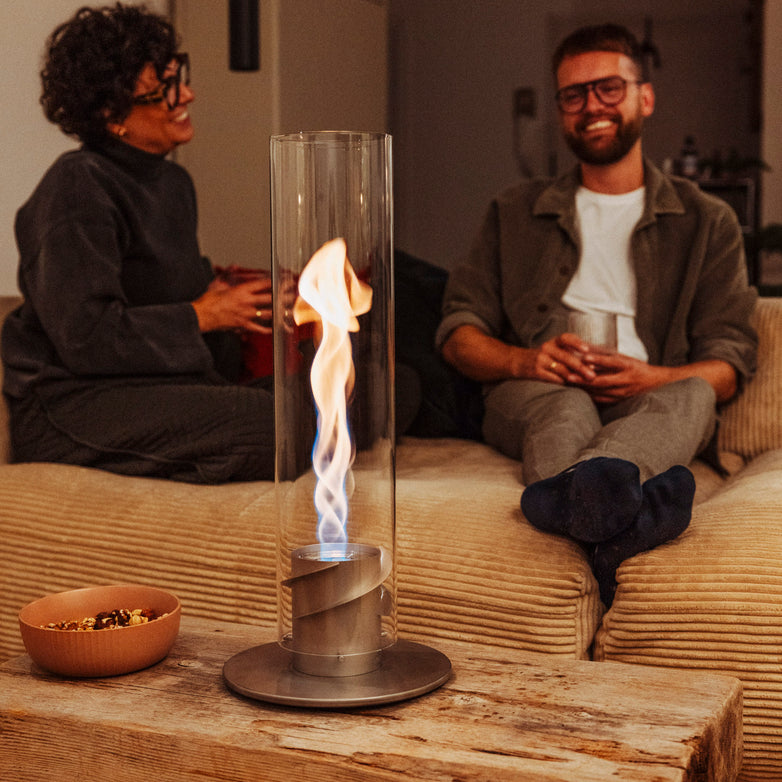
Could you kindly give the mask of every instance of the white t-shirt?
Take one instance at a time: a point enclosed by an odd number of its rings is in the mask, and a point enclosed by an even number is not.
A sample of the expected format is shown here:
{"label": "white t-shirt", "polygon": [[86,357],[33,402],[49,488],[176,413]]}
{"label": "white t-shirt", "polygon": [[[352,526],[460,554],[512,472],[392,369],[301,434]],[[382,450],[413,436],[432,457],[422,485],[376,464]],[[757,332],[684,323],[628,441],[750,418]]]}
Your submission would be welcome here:
{"label": "white t-shirt", "polygon": [[615,312],[617,317],[618,352],[647,361],[648,355],[635,330],[636,301],[636,280],[630,257],[630,237],[643,211],[645,191],[643,187],[627,193],[618,195],[598,193],[580,186],[576,195],[576,218],[582,242],[582,252],[579,266],[562,299],[564,304],[572,309]]}

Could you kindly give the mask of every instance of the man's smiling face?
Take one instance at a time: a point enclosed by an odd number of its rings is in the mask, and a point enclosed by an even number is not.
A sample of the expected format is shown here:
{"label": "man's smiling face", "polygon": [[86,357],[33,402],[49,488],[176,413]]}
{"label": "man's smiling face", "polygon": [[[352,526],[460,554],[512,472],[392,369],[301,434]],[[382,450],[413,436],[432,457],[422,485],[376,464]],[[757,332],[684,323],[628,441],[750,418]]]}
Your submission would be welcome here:
{"label": "man's smiling face", "polygon": [[626,92],[623,100],[616,105],[608,106],[601,102],[593,88],[588,89],[585,103],[581,111],[571,114],[560,111],[560,120],[566,142],[580,161],[593,165],[609,165],[622,159],[639,142],[644,119],[652,114],[654,106],[654,93],[649,83],[639,84],[640,75],[636,66],[630,58],[621,53],[608,51],[596,51],[565,57],[557,70],[557,89],[583,84],[610,77],[620,77],[626,81]]}

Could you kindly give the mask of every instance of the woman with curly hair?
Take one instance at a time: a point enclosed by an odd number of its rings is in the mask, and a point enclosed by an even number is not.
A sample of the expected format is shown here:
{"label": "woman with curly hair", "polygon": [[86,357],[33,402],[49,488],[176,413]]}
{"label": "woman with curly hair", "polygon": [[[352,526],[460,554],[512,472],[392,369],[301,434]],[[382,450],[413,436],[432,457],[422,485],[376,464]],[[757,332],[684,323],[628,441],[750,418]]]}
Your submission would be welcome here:
{"label": "woman with curly hair", "polygon": [[273,478],[273,397],[261,386],[236,384],[240,362],[239,330],[268,334],[272,312],[269,279],[246,281],[232,287],[217,281],[208,260],[200,255],[196,233],[196,198],[189,174],[165,155],[194,136],[188,108],[195,96],[189,85],[189,63],[168,20],[141,7],[119,4],[111,7],[83,8],[50,35],[42,74],[42,105],[48,119],[82,143],[56,160],[17,215],[15,229],[20,256],[18,280],[25,301],[5,322],[2,338],[5,395],[10,409],[14,461],[54,461],[101,468],[119,473],[154,476],[203,483]]}

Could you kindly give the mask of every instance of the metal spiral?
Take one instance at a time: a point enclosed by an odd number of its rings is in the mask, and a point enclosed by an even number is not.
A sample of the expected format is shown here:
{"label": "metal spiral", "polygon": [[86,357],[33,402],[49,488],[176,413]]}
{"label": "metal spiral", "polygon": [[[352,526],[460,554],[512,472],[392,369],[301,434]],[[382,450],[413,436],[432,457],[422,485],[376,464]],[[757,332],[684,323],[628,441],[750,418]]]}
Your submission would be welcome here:
{"label": "metal spiral", "polygon": [[291,556],[291,577],[281,582],[292,590],[292,636],[290,644],[294,668],[300,672],[320,676],[351,676],[366,673],[379,667],[382,645],[383,583],[391,571],[391,560],[379,547],[351,543],[335,545],[316,544],[296,549]]}

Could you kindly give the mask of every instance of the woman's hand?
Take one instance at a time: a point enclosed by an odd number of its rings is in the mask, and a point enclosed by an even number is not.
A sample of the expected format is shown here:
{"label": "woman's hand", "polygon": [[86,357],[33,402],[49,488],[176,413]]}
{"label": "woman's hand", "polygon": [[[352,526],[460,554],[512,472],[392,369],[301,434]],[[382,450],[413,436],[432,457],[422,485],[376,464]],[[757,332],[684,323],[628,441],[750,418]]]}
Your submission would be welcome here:
{"label": "woman's hand", "polygon": [[264,274],[258,278],[232,285],[218,279],[212,282],[206,292],[192,304],[198,318],[199,327],[202,332],[231,329],[239,329],[267,335],[272,332],[272,283],[270,275]]}

